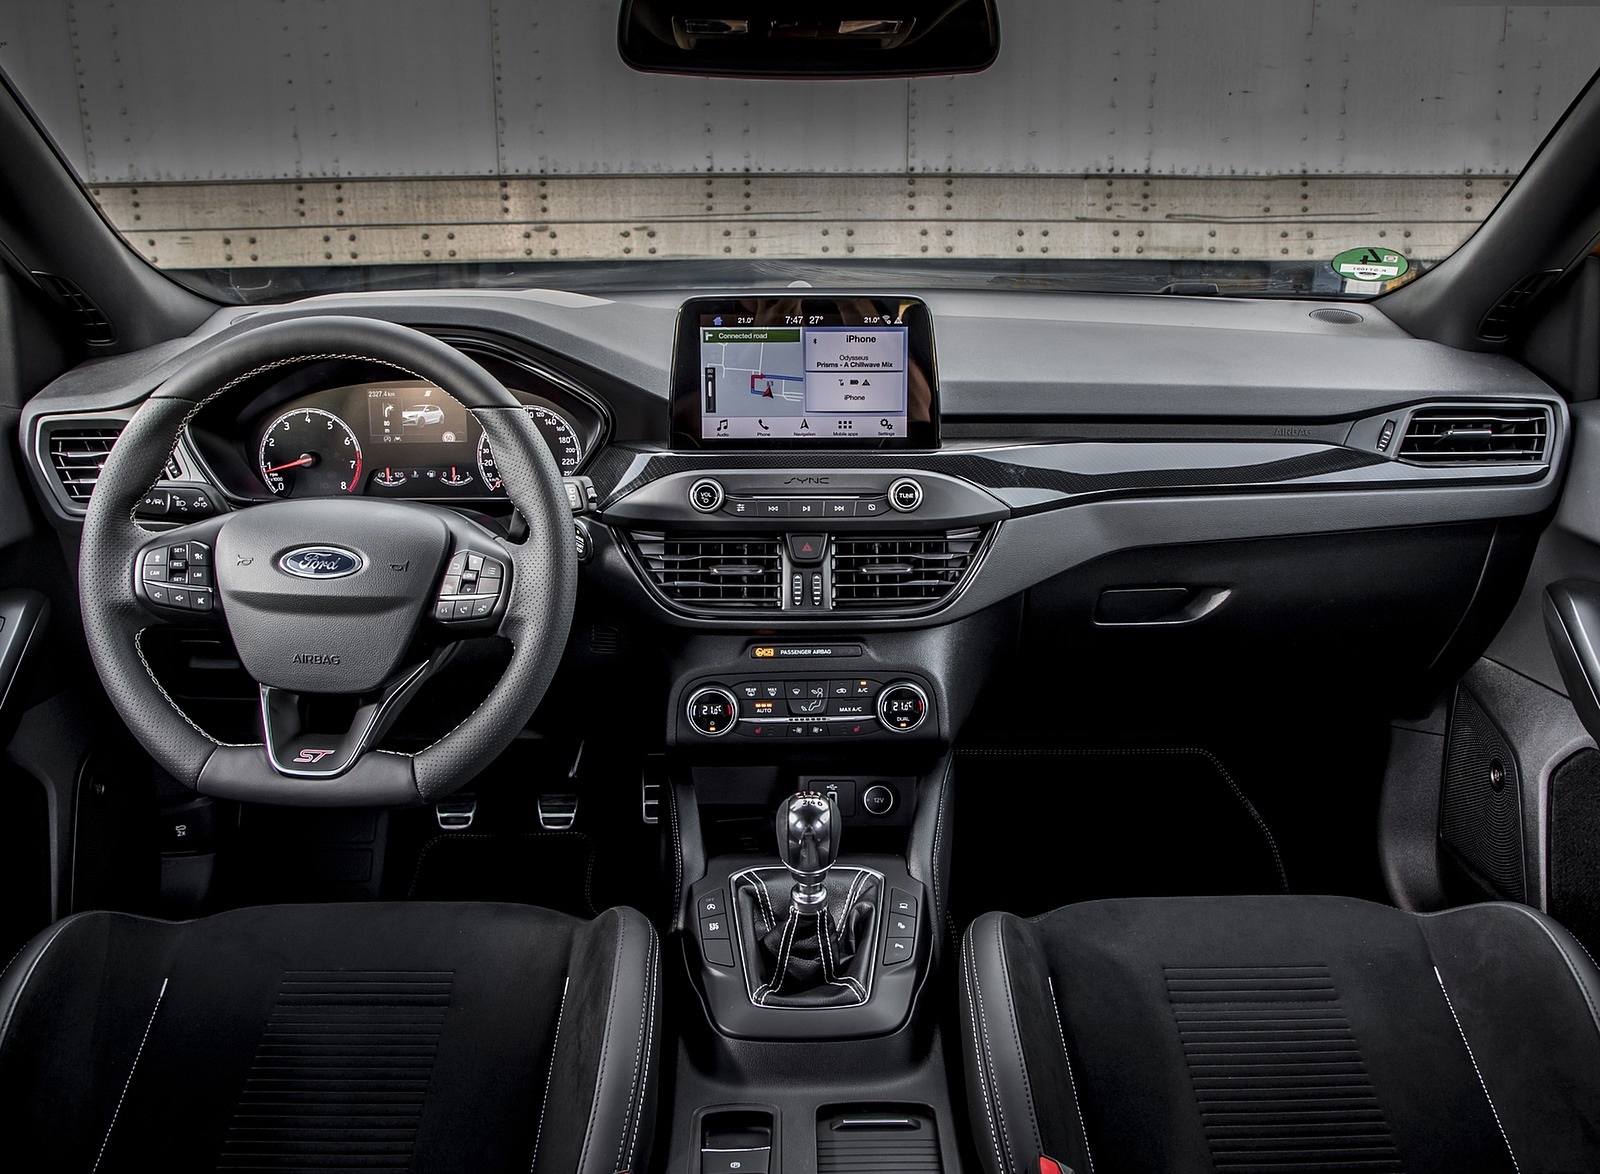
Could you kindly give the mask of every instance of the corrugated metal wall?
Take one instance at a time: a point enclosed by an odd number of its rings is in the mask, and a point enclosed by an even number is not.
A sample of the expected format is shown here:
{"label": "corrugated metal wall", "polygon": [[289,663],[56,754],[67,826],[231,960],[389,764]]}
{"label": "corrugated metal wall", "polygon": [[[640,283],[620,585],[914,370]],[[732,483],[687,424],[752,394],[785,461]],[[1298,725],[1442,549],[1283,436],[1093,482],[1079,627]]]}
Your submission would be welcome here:
{"label": "corrugated metal wall", "polygon": [[337,265],[518,259],[735,257],[942,257],[1321,259],[1349,246],[1384,245],[1424,262],[1447,256],[1486,214],[1600,62],[1600,6],[1478,6],[1390,0],[1003,0],[1000,62],[983,75],[890,82],[754,82],[640,75],[615,54],[618,0],[0,0],[0,59],[117,225],[150,260],[167,267]]}
{"label": "corrugated metal wall", "polygon": [[1516,172],[1600,61],[1600,6],[1445,5],[1387,0],[1000,0],[1004,49],[996,69],[951,79],[813,85],[646,76],[625,69],[614,50],[618,0],[6,0],[0,15],[0,58],[89,181],[108,183],[459,175],[575,175],[703,172],[1252,175],[1347,173],[1434,175]]}

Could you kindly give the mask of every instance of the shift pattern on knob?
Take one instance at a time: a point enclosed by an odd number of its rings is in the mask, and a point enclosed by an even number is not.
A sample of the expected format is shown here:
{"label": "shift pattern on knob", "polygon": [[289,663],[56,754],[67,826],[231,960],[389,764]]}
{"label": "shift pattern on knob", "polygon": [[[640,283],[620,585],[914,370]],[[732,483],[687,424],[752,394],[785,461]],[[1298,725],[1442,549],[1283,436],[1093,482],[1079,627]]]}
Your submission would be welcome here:
{"label": "shift pattern on knob", "polygon": [[795,880],[794,897],[796,905],[808,908],[826,901],[825,879],[837,858],[842,826],[836,801],[828,795],[816,792],[799,792],[786,800],[777,813],[777,838],[782,861]]}

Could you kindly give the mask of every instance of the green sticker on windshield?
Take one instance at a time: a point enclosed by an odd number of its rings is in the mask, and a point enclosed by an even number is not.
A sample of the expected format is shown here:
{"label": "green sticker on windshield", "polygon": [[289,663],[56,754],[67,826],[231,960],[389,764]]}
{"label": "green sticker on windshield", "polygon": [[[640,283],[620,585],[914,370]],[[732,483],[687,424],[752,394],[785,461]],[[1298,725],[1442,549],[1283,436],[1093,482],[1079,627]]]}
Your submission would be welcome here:
{"label": "green sticker on windshield", "polygon": [[1409,270],[1409,262],[1404,256],[1386,248],[1362,247],[1342,251],[1332,259],[1333,270],[1343,279],[1359,281],[1392,281],[1404,275]]}

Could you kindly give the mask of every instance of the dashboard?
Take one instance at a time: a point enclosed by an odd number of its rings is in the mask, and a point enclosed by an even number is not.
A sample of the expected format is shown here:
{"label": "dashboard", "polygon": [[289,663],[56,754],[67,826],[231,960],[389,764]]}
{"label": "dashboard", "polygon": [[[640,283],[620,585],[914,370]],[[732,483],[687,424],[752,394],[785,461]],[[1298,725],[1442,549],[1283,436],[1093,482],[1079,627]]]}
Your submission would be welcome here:
{"label": "dashboard", "polygon": [[[1143,688],[1138,673],[1159,662],[1170,689],[1190,675],[1214,696],[1223,674],[1246,690],[1283,677],[1285,649],[1331,682],[1384,665],[1386,680],[1418,687],[1466,652],[1526,576],[1530,547],[1564,477],[1572,418],[1560,396],[1517,363],[1411,338],[1370,305],[1329,318],[1305,302],[940,291],[874,294],[646,292],[603,299],[550,291],[433,291],[316,299],[264,310],[221,310],[193,337],[70,372],[27,404],[20,425],[38,491],[68,536],[80,525],[97,461],[164,373],[260,320],[363,312],[421,328],[468,353],[524,403],[569,482],[588,649],[604,691],[623,673],[665,672],[665,736],[672,745],[754,747],[758,739],[950,740],[1005,649],[1027,650],[1011,675],[1022,696],[1052,697],[1080,681]],[[514,529],[489,446],[469,413],[440,389],[373,364],[336,359],[263,375],[230,404],[201,409],[143,515],[154,520],[293,498],[346,494],[444,503]],[[623,670],[614,648],[650,649]]]}

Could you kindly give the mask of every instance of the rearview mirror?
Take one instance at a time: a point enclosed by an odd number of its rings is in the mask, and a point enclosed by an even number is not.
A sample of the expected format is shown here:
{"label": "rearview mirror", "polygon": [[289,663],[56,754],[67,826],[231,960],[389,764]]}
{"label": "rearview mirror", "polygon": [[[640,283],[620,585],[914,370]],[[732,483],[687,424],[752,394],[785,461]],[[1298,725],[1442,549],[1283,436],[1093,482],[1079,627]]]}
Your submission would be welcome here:
{"label": "rearview mirror", "polygon": [[628,0],[623,0],[619,28],[619,51],[625,64],[638,71],[708,76],[813,79],[884,78],[967,73],[985,70],[999,54],[999,27],[993,0]]}

